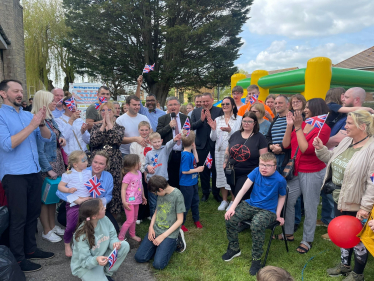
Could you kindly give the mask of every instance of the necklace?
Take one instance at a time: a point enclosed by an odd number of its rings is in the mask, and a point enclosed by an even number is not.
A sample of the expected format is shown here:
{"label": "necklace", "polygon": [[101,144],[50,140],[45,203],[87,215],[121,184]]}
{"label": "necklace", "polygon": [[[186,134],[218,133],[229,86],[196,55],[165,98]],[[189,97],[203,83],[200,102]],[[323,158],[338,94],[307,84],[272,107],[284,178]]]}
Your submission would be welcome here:
{"label": "necklace", "polygon": [[362,142],[368,138],[370,136],[366,136],[365,138],[357,142],[350,145],[349,144],[349,148],[354,146]]}

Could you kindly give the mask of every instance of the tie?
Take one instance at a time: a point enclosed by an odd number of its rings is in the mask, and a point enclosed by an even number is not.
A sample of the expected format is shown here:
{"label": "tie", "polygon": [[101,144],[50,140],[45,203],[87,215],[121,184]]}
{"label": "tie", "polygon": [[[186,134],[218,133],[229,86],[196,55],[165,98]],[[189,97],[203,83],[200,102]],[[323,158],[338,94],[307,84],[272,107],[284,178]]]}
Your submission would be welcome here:
{"label": "tie", "polygon": [[[178,114],[175,119],[177,124],[176,123],[175,131],[175,135],[178,135],[179,134],[178,119]],[[177,145],[180,145],[181,144],[181,140],[178,140],[177,143]]]}

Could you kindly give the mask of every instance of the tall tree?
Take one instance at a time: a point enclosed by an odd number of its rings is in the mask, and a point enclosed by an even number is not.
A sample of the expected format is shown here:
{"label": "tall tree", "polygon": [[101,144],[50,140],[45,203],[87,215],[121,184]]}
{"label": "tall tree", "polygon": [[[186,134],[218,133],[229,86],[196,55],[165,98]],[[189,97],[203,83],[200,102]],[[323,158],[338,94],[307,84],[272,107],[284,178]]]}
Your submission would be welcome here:
{"label": "tall tree", "polygon": [[237,70],[233,63],[238,57],[238,51],[242,44],[238,36],[242,26],[248,18],[249,7],[253,0],[163,0],[113,0],[109,1],[91,0],[63,0],[66,11],[67,23],[72,30],[71,34],[72,42],[67,44],[73,55],[73,61],[80,74],[86,74],[96,77],[120,77],[123,82],[134,83],[138,75],[140,75],[145,64],[155,64],[155,71],[144,75],[145,84],[143,86],[147,91],[157,95],[158,100],[163,104],[170,88],[189,88],[198,89],[204,86],[213,87],[229,80],[231,75]]}
{"label": "tall tree", "polygon": [[[63,41],[69,40],[67,35],[68,29],[65,23],[65,14],[62,5],[62,0],[23,0],[24,14],[25,48],[27,83],[29,87],[32,86],[37,90],[41,88],[45,88],[49,90],[53,89],[53,82],[59,82],[63,72],[64,76],[64,90],[68,90],[68,85],[74,81],[74,68],[68,59],[70,55],[66,48],[62,45]],[[54,81],[50,80],[52,77]]]}

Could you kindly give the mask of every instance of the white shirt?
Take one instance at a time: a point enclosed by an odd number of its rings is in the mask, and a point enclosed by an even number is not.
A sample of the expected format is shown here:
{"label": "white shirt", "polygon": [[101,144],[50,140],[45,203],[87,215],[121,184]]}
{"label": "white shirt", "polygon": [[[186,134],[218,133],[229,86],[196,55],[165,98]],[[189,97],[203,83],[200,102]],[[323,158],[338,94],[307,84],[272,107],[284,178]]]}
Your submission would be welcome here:
{"label": "white shirt", "polygon": [[[138,113],[136,117],[131,117],[126,113],[117,118],[116,123],[124,127],[125,127],[124,137],[136,137],[140,136],[138,130],[138,124],[142,121],[146,121],[150,124],[151,124],[148,118],[144,115]],[[127,144],[123,144],[120,146],[120,150],[123,154],[127,154],[126,155],[130,153],[130,147],[131,143]]]}
{"label": "white shirt", "polygon": [[[175,119],[179,130],[179,133],[182,133],[182,127],[184,124],[182,126],[180,119],[179,113],[177,114]],[[177,144],[177,143],[173,146],[173,150],[176,151],[182,151],[182,141],[180,141],[180,145]],[[172,130],[173,134],[173,139],[174,139],[176,134],[176,130],[174,130],[176,129]]]}
{"label": "white shirt", "polygon": [[67,187],[70,188],[75,188],[78,190],[73,193],[72,194],[67,196],[67,199],[70,204],[71,202],[70,206],[72,206],[77,205],[73,202],[78,199],[80,198],[78,197],[90,197],[88,190],[84,184],[90,179],[92,178],[92,171],[87,169],[82,171],[83,172],[77,172],[73,167],[70,174],[64,173],[62,176],[61,181],[65,183],[67,183]]}
{"label": "white shirt", "polygon": [[[71,126],[68,122],[70,118],[64,114],[59,118],[54,119],[58,125],[59,129],[66,140],[66,146],[63,147],[64,150],[69,156],[72,151],[79,150],[87,151],[87,145],[90,141],[90,135],[87,129],[82,136],[81,132],[81,128],[83,123],[83,119],[79,118],[75,120]],[[74,135],[73,130],[74,130],[76,136],[80,144],[81,148],[80,148]]]}

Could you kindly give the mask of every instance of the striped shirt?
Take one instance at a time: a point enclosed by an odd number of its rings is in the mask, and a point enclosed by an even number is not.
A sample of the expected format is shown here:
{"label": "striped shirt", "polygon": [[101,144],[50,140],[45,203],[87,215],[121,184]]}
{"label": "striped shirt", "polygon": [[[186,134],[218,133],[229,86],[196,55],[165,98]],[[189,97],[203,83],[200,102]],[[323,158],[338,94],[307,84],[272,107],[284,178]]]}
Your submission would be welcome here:
{"label": "striped shirt", "polygon": [[287,125],[286,116],[282,117],[278,117],[276,121],[274,123],[271,130],[272,142],[274,144],[281,144],[283,140],[284,135],[286,130]]}

